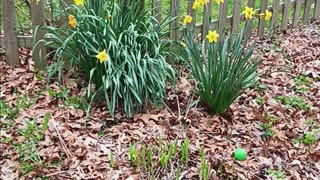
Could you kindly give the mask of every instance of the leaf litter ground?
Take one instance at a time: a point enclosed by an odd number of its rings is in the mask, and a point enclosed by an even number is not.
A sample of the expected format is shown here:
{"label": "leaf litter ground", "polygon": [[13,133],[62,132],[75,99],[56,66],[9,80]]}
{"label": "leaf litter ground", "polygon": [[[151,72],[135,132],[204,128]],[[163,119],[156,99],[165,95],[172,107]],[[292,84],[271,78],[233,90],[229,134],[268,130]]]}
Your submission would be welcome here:
{"label": "leaf litter ground", "polygon": [[[12,121],[7,115],[1,117],[0,167],[0,179],[29,179],[45,176],[51,179],[149,179],[151,174],[137,170],[130,162],[128,152],[129,144],[136,144],[140,153],[142,145],[159,149],[163,146],[178,139],[178,147],[187,136],[190,140],[189,151],[189,159],[187,164],[180,163],[180,179],[199,179],[200,165],[200,147],[203,146],[206,158],[211,168],[211,175],[209,179],[224,179],[229,178],[252,179],[316,179],[320,177],[320,130],[320,28],[319,21],[308,26],[275,35],[273,38],[258,40],[255,56],[262,61],[259,71],[261,75],[255,86],[245,92],[230,108],[227,116],[212,115],[199,103],[188,109],[188,104],[197,100],[193,95],[195,82],[188,78],[189,74],[181,65],[180,74],[175,91],[169,86],[168,91],[167,107],[157,108],[149,108],[149,113],[136,113],[132,119],[126,120],[121,113],[116,114],[116,119],[110,117],[105,107],[94,104],[89,115],[90,120],[86,120],[86,112],[80,108],[74,108],[68,99],[58,95],[52,96],[46,90],[46,83],[39,73],[35,73],[29,58],[30,51],[22,48],[20,57],[24,64],[20,67],[10,67],[5,64],[3,53],[0,62],[1,100],[11,108],[22,107]],[[26,129],[25,118],[35,122],[38,127],[42,126],[45,113],[50,113],[48,127],[40,141],[35,146],[41,159],[37,162],[30,161],[31,149],[28,149],[29,155],[19,153],[16,145],[25,143],[29,140],[16,129]],[[155,154],[153,158],[156,179],[174,179],[178,160],[173,158],[170,162],[168,169],[164,170],[159,164],[159,157]],[[71,78],[65,78],[64,82],[69,90],[66,94],[70,96],[84,96],[84,92],[81,88],[80,82]],[[248,152],[247,160],[241,162],[234,159],[233,152],[239,146]],[[52,92],[63,92],[62,87],[54,83],[47,84]],[[22,162],[29,162],[32,168],[27,174]],[[25,106],[20,106],[23,98],[26,98]]]}

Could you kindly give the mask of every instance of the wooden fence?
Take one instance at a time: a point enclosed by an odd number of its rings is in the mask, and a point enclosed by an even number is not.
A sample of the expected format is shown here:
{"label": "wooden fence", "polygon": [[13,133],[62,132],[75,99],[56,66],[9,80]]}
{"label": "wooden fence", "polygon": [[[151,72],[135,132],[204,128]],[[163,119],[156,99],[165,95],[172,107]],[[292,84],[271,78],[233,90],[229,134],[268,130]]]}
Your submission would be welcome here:
{"label": "wooden fence", "polygon": [[[267,9],[273,12],[273,15],[268,26],[270,27],[265,26],[266,24],[263,18],[259,19],[257,33],[258,36],[262,36],[265,32],[265,28],[268,28],[273,32],[278,28],[281,30],[286,30],[290,26],[294,27],[299,25],[299,23],[307,24],[312,19],[320,19],[320,0],[273,0],[271,6],[268,6],[268,0],[258,0],[260,3],[260,8],[254,10],[258,13],[263,12]],[[42,38],[45,32],[41,31],[37,33],[34,37],[30,36],[17,36],[16,29],[17,31],[14,0],[2,0],[2,18],[4,33],[5,34],[0,36],[1,44],[5,46],[6,52],[6,59],[9,65],[19,64],[18,55],[18,47],[32,47],[32,42]],[[241,13],[241,0],[234,0],[233,3],[228,3],[228,0],[225,0],[225,2],[219,6],[219,16],[208,25],[211,27],[207,27],[206,23],[200,23],[195,25],[199,33],[205,33],[209,28],[211,29],[219,27],[219,32],[226,27],[230,27],[232,32],[237,32],[241,22],[245,21],[244,17]],[[44,0],[40,0],[36,5],[36,0],[32,0],[31,11],[32,26],[43,25],[45,24],[44,13]],[[152,0],[152,14],[155,15],[158,20],[161,21],[163,0]],[[209,3],[202,13],[202,22],[207,22],[212,13],[212,5],[214,0],[210,0]],[[173,16],[179,15],[179,4],[184,0],[170,0],[170,11]],[[45,67],[46,63],[40,63],[39,59],[40,53],[38,52],[45,53],[45,50],[40,51],[40,48],[34,49],[34,60],[37,68],[41,68]],[[194,0],[185,0],[188,4],[187,13],[196,19],[196,14],[192,7]],[[169,24],[171,28],[180,27],[181,18]],[[170,36],[173,39],[178,39],[179,35],[179,31],[171,31]],[[248,0],[247,6],[254,7],[256,0]],[[232,15],[227,17],[227,12],[228,6],[232,6]],[[301,9],[304,9],[301,17],[300,15]],[[73,0],[66,0],[70,3]]]}

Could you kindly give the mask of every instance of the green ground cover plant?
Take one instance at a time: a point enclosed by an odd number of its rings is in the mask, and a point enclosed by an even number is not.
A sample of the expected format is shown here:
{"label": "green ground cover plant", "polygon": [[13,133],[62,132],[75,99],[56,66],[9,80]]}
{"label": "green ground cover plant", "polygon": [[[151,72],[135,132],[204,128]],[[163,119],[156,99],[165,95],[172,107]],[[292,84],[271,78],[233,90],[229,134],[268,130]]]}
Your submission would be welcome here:
{"label": "green ground cover plant", "polygon": [[310,110],[311,106],[307,101],[306,102],[303,96],[295,96],[291,97],[279,95],[274,98],[279,101],[283,104],[289,109],[296,108],[302,110],[306,110],[306,111]]}
{"label": "green ground cover plant", "polygon": [[49,112],[44,115],[43,123],[42,121],[41,127],[37,127],[36,123],[35,121],[31,121],[28,119],[24,119],[25,128],[23,129],[17,129],[16,131],[25,138],[25,142],[13,142],[13,146],[15,147],[19,154],[19,161],[22,171],[26,174],[38,168],[40,168],[46,164],[41,160],[37,146],[38,146],[38,142],[42,140],[47,129],[48,125],[49,117]]}
{"label": "green ground cover plant", "polygon": [[[172,41],[165,38],[168,32],[163,27],[167,26],[170,21],[169,16],[166,21],[160,23],[153,17],[149,15],[146,9],[142,9],[139,2],[132,2],[130,6],[123,1],[105,0],[102,1],[95,0],[91,1],[84,1],[84,4],[74,5],[69,6],[64,13],[69,19],[70,28],[57,28],[49,26],[41,27],[48,31],[45,37],[52,37],[54,41],[41,40],[35,46],[39,43],[43,42],[45,46],[53,50],[45,57],[53,56],[56,62],[54,71],[61,75],[62,65],[67,65],[73,68],[77,68],[84,73],[88,84],[88,96],[91,97],[97,92],[104,94],[104,98],[110,114],[113,116],[116,109],[123,108],[128,117],[132,115],[134,111],[139,111],[146,103],[151,102],[155,103],[166,96],[166,84],[168,80],[173,80],[175,75],[174,69],[166,62],[166,58],[170,53],[169,48]],[[90,91],[93,84],[95,87],[95,92]]]}

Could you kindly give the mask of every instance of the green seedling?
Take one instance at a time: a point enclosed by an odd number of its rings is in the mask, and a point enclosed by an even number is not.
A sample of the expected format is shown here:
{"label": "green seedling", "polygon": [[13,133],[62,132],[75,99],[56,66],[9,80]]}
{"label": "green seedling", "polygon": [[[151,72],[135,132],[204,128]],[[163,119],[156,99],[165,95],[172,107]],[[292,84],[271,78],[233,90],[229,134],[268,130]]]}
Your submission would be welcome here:
{"label": "green seedling", "polygon": [[142,146],[141,154],[142,166],[144,171],[147,171],[147,166],[146,155],[146,151],[145,146]]}
{"label": "green seedling", "polygon": [[28,173],[34,170],[38,167],[42,165],[42,163],[37,146],[38,142],[42,139],[43,139],[46,129],[47,130],[49,118],[49,113],[44,114],[44,120],[43,120],[41,128],[37,127],[36,122],[34,121],[30,121],[29,119],[25,119],[24,122],[26,128],[22,130],[18,129],[16,131],[20,134],[26,138],[26,140],[22,143],[13,143],[14,148],[15,147],[19,154],[20,160],[19,160],[22,170],[26,173]]}
{"label": "green seedling", "polygon": [[303,136],[304,137],[299,140],[306,145],[310,145],[319,140],[318,134],[320,131],[320,129],[313,129],[312,132],[305,132]]}
{"label": "green seedling", "polygon": [[204,180],[208,180],[209,178],[209,166],[206,160],[204,153],[203,146],[201,146],[200,153],[201,164],[200,171],[200,177]]}
{"label": "green seedling", "polygon": [[172,149],[172,156],[175,157],[177,156],[177,146],[178,148],[177,143],[178,143],[177,140],[174,142],[175,143],[170,145],[170,149]]}
{"label": "green seedling", "polygon": [[147,152],[147,156],[148,162],[150,167],[153,167],[153,161],[152,160],[153,156],[153,152],[151,148],[148,148]]}
{"label": "green seedling", "polygon": [[258,93],[262,93],[263,91],[267,89],[267,86],[264,84],[260,82],[256,82],[254,86],[254,88]]}
{"label": "green seedling", "polygon": [[115,162],[114,164],[114,160],[112,152],[110,151],[109,157],[110,159],[110,164],[113,169]]}
{"label": "green seedling", "polygon": [[314,120],[314,116],[312,116],[308,118],[304,124],[309,127],[313,129],[316,129],[318,126],[316,122]]}
{"label": "green seedling", "polygon": [[129,158],[132,164],[136,166],[137,170],[139,168],[139,164],[138,153],[137,149],[130,143],[129,148]]}
{"label": "green seedling", "polygon": [[313,83],[311,79],[304,75],[298,75],[300,76],[296,76],[294,79],[295,83],[296,86],[300,86],[304,85],[309,86],[313,84],[311,83]]}
{"label": "green seedling", "polygon": [[180,168],[180,164],[177,164],[177,169],[175,175],[175,179],[178,180],[179,180],[181,172]]}
{"label": "green seedling", "polygon": [[264,101],[263,98],[259,97],[256,99],[256,103],[259,105],[263,105]]}
{"label": "green seedling", "polygon": [[99,137],[103,137],[105,134],[105,132],[103,131],[99,131],[98,134]]}
{"label": "green seedling", "polygon": [[58,92],[53,91],[50,87],[49,88],[48,86],[46,90],[49,95],[50,96],[56,99],[61,99],[64,103],[64,105],[69,106],[71,105],[72,106],[75,108],[81,108],[82,103],[80,98],[76,96],[73,96],[69,97],[70,89],[69,89],[66,87],[61,86]]}
{"label": "green seedling", "polygon": [[265,112],[264,117],[266,117],[266,120],[270,123],[268,124],[273,124],[279,121],[279,118],[277,117],[272,117],[268,114],[266,113]]}
{"label": "green seedling", "polygon": [[271,176],[276,179],[281,180],[282,180],[286,179],[286,175],[284,171],[283,172],[281,167],[280,166],[279,170],[272,170],[270,169],[265,172],[267,172],[269,176]]}
{"label": "green seedling", "polygon": [[181,146],[181,161],[187,163],[188,161],[188,152],[189,144],[189,140],[190,139],[186,138]]}
{"label": "green seedling", "polygon": [[270,123],[264,123],[258,122],[258,126],[259,126],[263,133],[262,136],[265,138],[273,137],[274,135],[274,133],[271,128],[272,128],[272,124]]}
{"label": "green seedling", "polygon": [[288,109],[295,108],[308,111],[309,110],[311,109],[311,105],[306,102],[302,96],[294,97],[280,96],[276,96],[275,99],[279,101],[287,107]]}
{"label": "green seedling", "polygon": [[164,152],[162,152],[160,156],[160,163],[163,168],[167,169],[168,159],[169,161],[169,156]]}

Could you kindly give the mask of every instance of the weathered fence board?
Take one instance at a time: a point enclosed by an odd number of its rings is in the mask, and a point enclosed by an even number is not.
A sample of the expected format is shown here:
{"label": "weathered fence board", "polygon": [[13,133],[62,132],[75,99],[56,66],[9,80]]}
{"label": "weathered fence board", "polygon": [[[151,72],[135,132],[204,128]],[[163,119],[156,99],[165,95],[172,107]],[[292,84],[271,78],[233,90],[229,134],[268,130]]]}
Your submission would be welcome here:
{"label": "weathered fence board", "polygon": [[194,0],[190,0],[188,3],[188,10],[187,14],[191,16],[195,22],[196,19],[196,15],[195,10],[191,7],[193,7]]}
{"label": "weathered fence board", "polygon": [[156,18],[158,22],[161,22],[161,18],[162,6],[161,8],[162,4],[162,1],[160,0],[154,0],[152,3],[152,15],[156,17],[154,18]]}
{"label": "weathered fence board", "polygon": [[233,15],[231,27],[231,31],[234,33],[238,32],[238,30],[240,22],[241,5],[241,0],[234,0],[233,9]]}
{"label": "weathered fence board", "polygon": [[[261,37],[264,33],[264,26],[265,28],[264,22],[265,24],[265,19],[263,18],[259,18],[258,32],[258,36]],[[265,13],[266,8],[267,10],[268,1],[269,0],[261,0],[260,13]]]}
{"label": "weathered fence board", "polygon": [[301,7],[303,3],[302,1],[296,1],[295,6],[293,21],[293,27],[299,26],[298,25],[300,19],[299,15],[300,13]]}
{"label": "weathered fence board", "polygon": [[281,30],[286,30],[288,27],[289,20],[290,6],[291,0],[285,0],[284,3],[283,15],[281,25]]}
{"label": "weathered fence board", "polygon": [[313,18],[314,16],[314,19],[320,19],[320,0],[316,0],[315,5],[314,14]]}
{"label": "weathered fence board", "polygon": [[278,13],[280,9],[279,10],[280,4],[280,2],[275,0],[276,1],[273,1],[272,5],[272,9],[273,13],[272,17],[270,21],[270,28],[272,32],[274,31],[277,25],[278,17]]}
{"label": "weathered fence board", "polygon": [[203,35],[207,34],[208,31],[210,27],[210,24],[208,22],[212,14],[212,0],[210,0],[208,4],[206,6],[205,4],[203,16],[202,29],[202,35],[203,33],[202,39],[203,39],[206,37]]}
{"label": "weathered fence board", "polygon": [[[31,12],[32,26],[35,27],[41,25],[45,25],[44,8],[44,1],[42,0],[36,3],[34,1],[31,6]],[[43,48],[43,44],[41,43],[39,43],[33,50],[33,59],[35,63],[35,67],[38,69],[43,69],[47,66],[47,62],[46,59],[41,59],[41,57],[45,57],[46,53],[47,53],[45,48]],[[46,33],[46,31],[42,29],[39,29],[37,32],[33,31],[34,39],[35,43],[36,42],[43,38]]]}
{"label": "weathered fence board", "polygon": [[[177,40],[178,38],[178,34],[177,29],[179,24],[179,20],[177,19],[174,20],[174,21],[170,23],[169,28],[171,29],[170,34],[170,38],[174,40]],[[171,0],[170,6],[170,10],[171,16],[175,17],[178,16],[179,12],[179,0]]]}
{"label": "weathered fence board", "polygon": [[[305,24],[309,23],[310,17],[309,13],[310,15],[310,13],[312,2],[313,1],[315,0],[306,0],[305,2],[305,6],[303,18],[302,22]],[[320,0],[316,0],[318,1]]]}
{"label": "weathered fence board", "polygon": [[225,2],[219,5],[219,9],[218,26],[218,32],[220,35],[219,40],[220,38],[220,42],[224,37],[224,33],[223,33],[227,23],[226,21],[228,8],[228,1],[225,1]]}
{"label": "weathered fence board", "polygon": [[2,5],[2,18],[3,26],[5,34],[3,40],[0,41],[3,42],[6,52],[6,59],[9,65],[15,65],[19,64],[18,51],[18,45],[17,32],[16,34],[17,29],[16,24],[16,20],[15,7],[14,0],[2,0],[1,7]]}

